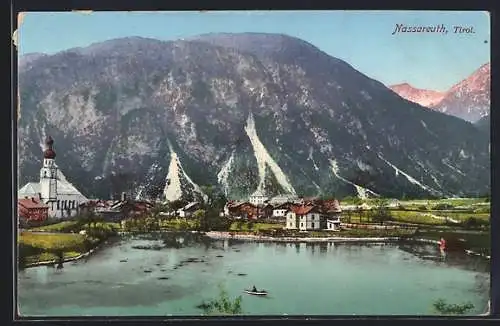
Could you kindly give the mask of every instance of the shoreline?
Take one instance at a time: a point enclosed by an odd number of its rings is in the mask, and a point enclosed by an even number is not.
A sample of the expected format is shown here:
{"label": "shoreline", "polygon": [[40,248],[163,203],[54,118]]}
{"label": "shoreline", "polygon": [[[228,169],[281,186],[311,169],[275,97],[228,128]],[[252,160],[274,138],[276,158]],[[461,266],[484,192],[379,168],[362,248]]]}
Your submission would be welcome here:
{"label": "shoreline", "polygon": [[[339,243],[344,242],[393,242],[402,241],[402,237],[279,237],[261,236],[246,234],[241,235],[239,234],[232,234],[228,232],[210,231],[203,234],[211,239],[222,240],[232,240],[230,239],[238,240],[255,241],[278,242],[290,242],[292,243],[297,242],[301,243],[324,242],[335,242]],[[415,238],[408,241],[415,241],[425,243],[436,244],[440,243],[436,240],[422,239]]]}
{"label": "shoreline", "polygon": [[[319,243],[323,242],[346,243],[389,243],[402,241],[423,243],[439,245],[439,240],[434,240],[419,238],[384,237],[362,237],[358,238],[350,237],[320,237],[316,238],[312,237],[281,237],[281,238],[266,236],[261,236],[246,234],[241,235],[237,234],[232,234],[228,232],[210,231],[203,234],[211,239],[222,240],[239,240],[259,242],[276,242],[299,243]],[[491,256],[478,253],[471,250],[464,249],[464,253],[468,255],[477,256],[490,260]]]}
{"label": "shoreline", "polygon": [[[87,252],[81,254],[75,257],[67,258],[63,259],[62,264],[63,262],[63,264],[68,262],[80,260],[80,259],[88,257],[94,253],[102,247],[108,244],[108,240],[107,240],[102,243]],[[25,265],[22,269],[24,269],[43,266],[48,266],[57,264],[60,262],[56,259],[48,261],[42,261]]]}
{"label": "shoreline", "polygon": [[[236,234],[228,232],[216,231],[201,232],[199,231],[186,231],[184,232],[197,233],[203,235],[215,240],[240,240],[254,242],[275,242],[298,243],[320,243],[324,242],[343,243],[391,243],[403,241],[433,244],[439,244],[440,241],[420,238],[416,238],[404,239],[400,237],[278,237],[262,236],[247,234]],[[94,248],[75,257],[63,259],[62,263],[76,261],[88,257],[109,243],[109,238]],[[33,263],[25,265],[23,269],[42,266],[50,266],[58,263],[57,259]],[[491,256],[478,253],[471,250],[464,249],[464,253],[468,255],[477,256],[490,260]],[[134,232],[128,232],[120,231],[117,236],[134,234]],[[160,233],[177,232],[179,231],[154,231],[148,233]]]}

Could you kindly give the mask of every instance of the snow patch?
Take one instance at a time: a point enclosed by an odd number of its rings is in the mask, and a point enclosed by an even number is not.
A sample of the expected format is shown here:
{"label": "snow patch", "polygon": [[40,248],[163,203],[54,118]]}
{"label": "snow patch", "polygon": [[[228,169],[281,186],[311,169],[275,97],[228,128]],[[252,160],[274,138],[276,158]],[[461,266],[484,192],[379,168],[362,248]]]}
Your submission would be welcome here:
{"label": "snow patch", "polygon": [[168,201],[173,201],[181,199],[183,194],[181,179],[183,176],[193,187],[195,192],[199,193],[203,198],[205,200],[209,199],[203,192],[199,186],[191,180],[191,179],[186,173],[183,168],[179,158],[176,152],[174,152],[170,144],[169,144],[171,156],[167,178],[167,183],[165,186],[164,191],[165,199]]}
{"label": "snow patch", "polygon": [[455,167],[448,163],[449,162],[445,159],[442,159],[441,162],[452,170],[462,175],[462,176],[466,176],[466,174],[459,169]]}
{"label": "snow patch", "polygon": [[429,129],[428,128],[426,124],[423,120],[420,120],[421,125],[422,125],[427,132],[433,136],[437,137],[438,139],[438,136],[433,132]]}
{"label": "snow patch", "polygon": [[319,169],[319,168],[316,163],[313,157],[313,149],[311,146],[309,152],[308,160],[311,160],[313,162],[313,166],[316,171],[320,170]]}
{"label": "snow patch", "polygon": [[462,148],[459,153],[459,157],[462,158],[467,159],[465,158],[469,158],[469,154],[468,156]]}
{"label": "snow patch", "polygon": [[379,196],[378,194],[368,189],[355,184],[348,180],[342,177],[339,173],[339,169],[336,160],[332,159],[330,159],[331,168],[335,176],[336,177],[342,181],[351,185],[354,186],[357,192],[360,199],[366,199],[368,198],[368,194],[370,194],[377,197]]}
{"label": "snow patch", "polygon": [[283,189],[287,192],[291,194],[296,194],[295,190],[291,184],[287,176],[283,172],[276,162],[272,158],[260,140],[257,134],[255,127],[255,122],[252,114],[250,111],[245,128],[245,131],[249,138],[258,164],[259,180],[258,190],[263,190],[264,183],[265,179],[265,169],[267,165],[275,176],[278,182]]}
{"label": "snow patch", "polygon": [[234,160],[234,156],[235,152],[233,150],[230,157],[227,162],[223,165],[220,171],[217,175],[217,178],[220,185],[222,185],[225,194],[228,195],[228,189],[229,191],[228,182],[229,173]]}
{"label": "snow patch", "polygon": [[358,159],[356,159],[356,164],[360,170],[367,172],[365,171],[371,171],[372,169],[372,167],[368,164],[367,164],[362,161]]}
{"label": "snow patch", "polygon": [[403,175],[409,182],[418,186],[424,190],[428,191],[432,193],[440,193],[440,192],[419,182],[408,174],[403,171],[388,161],[379,153],[378,152],[378,157],[388,165],[394,169],[397,177],[399,173]]}

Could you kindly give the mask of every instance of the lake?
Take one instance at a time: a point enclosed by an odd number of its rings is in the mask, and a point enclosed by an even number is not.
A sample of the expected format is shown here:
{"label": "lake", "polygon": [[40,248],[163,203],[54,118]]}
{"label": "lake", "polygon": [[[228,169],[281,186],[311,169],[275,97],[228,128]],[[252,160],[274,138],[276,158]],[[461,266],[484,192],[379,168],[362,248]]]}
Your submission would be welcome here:
{"label": "lake", "polygon": [[[475,309],[470,314],[483,313],[489,297],[489,262],[481,258],[450,252],[443,261],[436,246],[411,243],[387,244],[347,244],[325,243],[320,244],[260,243],[229,240],[212,240],[196,235],[169,235],[155,236],[126,236],[85,259],[66,263],[63,269],[44,266],[21,270],[18,275],[18,305],[21,316],[92,316],[201,315],[202,311],[197,307],[202,301],[216,298],[222,284],[232,297],[242,295],[243,314],[254,315],[429,315],[433,314],[432,305],[435,300],[443,298],[449,303],[473,302]],[[268,297],[256,297],[243,294],[242,290],[254,286],[269,291]]]}

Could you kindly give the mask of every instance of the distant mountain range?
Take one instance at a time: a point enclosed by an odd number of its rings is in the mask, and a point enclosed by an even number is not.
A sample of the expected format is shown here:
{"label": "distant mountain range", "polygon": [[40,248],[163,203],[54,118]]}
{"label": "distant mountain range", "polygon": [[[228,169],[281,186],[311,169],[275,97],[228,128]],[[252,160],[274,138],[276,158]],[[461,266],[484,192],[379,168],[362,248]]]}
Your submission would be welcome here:
{"label": "distant mountain range", "polygon": [[117,39],[65,51],[52,55],[34,55],[20,59],[19,78],[21,117],[19,124],[19,148],[20,185],[38,178],[43,140],[48,133],[54,138],[58,164],[68,179],[88,197],[104,197],[126,191],[140,198],[158,196],[161,189],[169,200],[204,197],[204,185],[214,185],[232,199],[244,198],[260,188],[271,194],[295,193],[301,195],[357,195],[361,197],[380,195],[395,197],[462,196],[486,193],[490,188],[490,162],[488,137],[476,127],[462,120],[405,100],[381,83],[366,76],[342,60],[332,57],[305,41],[284,35],[272,34],[244,33],[240,34],[209,34],[189,39],[168,42],[136,37]]}
{"label": "distant mountain range", "polygon": [[408,100],[444,113],[458,117],[467,121],[474,122],[490,114],[490,93],[491,73],[490,62],[482,66],[465,79],[452,86],[447,92],[438,92],[433,90],[421,89],[416,88],[406,83],[389,86],[392,90],[402,97]]}

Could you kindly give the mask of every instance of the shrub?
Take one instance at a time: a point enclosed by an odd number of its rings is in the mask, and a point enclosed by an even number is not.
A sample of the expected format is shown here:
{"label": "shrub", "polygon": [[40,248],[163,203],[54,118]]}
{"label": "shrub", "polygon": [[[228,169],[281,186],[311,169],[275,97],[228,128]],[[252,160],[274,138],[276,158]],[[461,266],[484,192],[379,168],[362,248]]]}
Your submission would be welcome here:
{"label": "shrub", "polygon": [[205,302],[200,305],[206,315],[234,315],[242,313],[242,298],[243,297],[239,296],[233,300],[230,298],[227,292],[221,284],[218,289],[220,289],[219,296],[215,299]]}
{"label": "shrub", "polygon": [[474,305],[472,303],[458,304],[449,304],[443,299],[438,299],[433,303],[433,307],[436,312],[447,315],[462,315],[473,309],[474,309]]}
{"label": "shrub", "polygon": [[454,206],[446,203],[443,203],[435,205],[432,209],[435,210],[450,210],[454,209]]}

